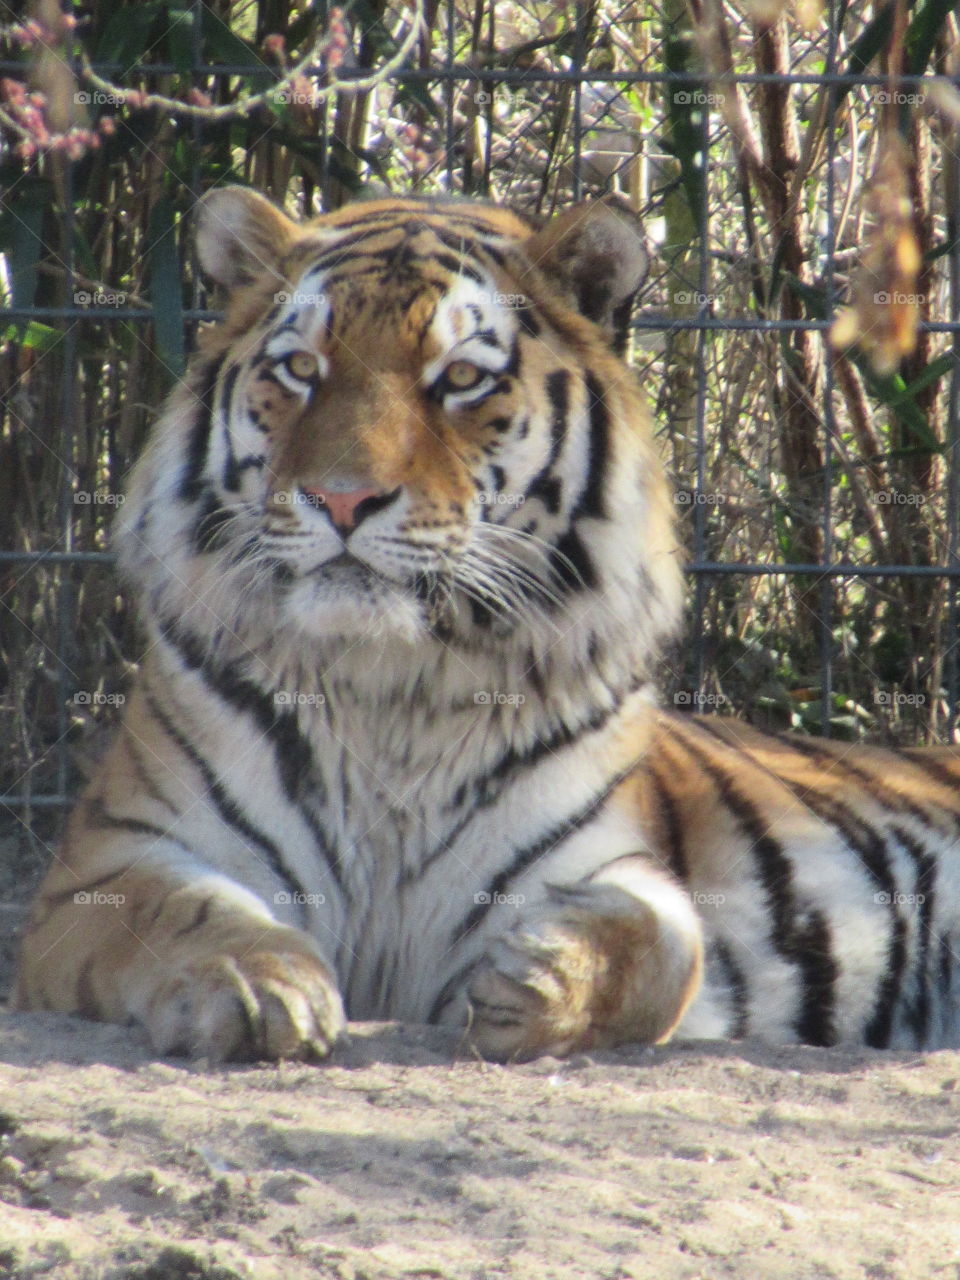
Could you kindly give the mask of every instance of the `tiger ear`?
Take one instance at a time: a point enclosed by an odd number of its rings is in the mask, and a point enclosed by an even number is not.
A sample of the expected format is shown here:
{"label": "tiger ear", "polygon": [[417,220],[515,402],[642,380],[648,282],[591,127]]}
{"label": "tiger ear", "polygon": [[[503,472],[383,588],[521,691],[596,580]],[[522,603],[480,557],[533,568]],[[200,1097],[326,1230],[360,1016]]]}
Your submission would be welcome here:
{"label": "tiger ear", "polygon": [[622,351],[626,343],[627,329],[634,295],[647,274],[649,261],[640,220],[624,202],[615,198],[579,203],[551,220],[526,243],[525,250],[530,261],[579,312],[600,326],[617,351]]}
{"label": "tiger ear", "polygon": [[196,229],[196,247],[201,267],[213,280],[231,290],[269,273],[278,274],[280,259],[296,238],[298,228],[284,213],[262,195],[245,188],[233,186],[213,189],[205,195],[198,206]]}

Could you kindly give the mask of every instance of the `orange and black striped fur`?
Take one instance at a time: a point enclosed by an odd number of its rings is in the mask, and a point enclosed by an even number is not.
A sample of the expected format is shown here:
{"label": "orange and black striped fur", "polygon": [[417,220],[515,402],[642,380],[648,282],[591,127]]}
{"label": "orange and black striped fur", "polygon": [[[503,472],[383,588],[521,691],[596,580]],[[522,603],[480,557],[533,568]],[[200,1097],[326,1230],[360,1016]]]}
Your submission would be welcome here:
{"label": "orange and black striped fur", "polygon": [[617,351],[646,259],[632,216],[608,202],[577,206],[543,227],[490,204],[377,199],[299,226],[253,193],[225,188],[204,200],[197,237],[201,263],[227,293],[226,319],[205,332],[188,376],[160,417],[122,513],[115,545],[147,632],[147,652],[116,741],[74,813],[24,936],[16,1003],[144,1025],[158,1051],[269,1058],[326,1054],[349,1016],[465,1022],[481,1051],[500,1060],[638,1040],[755,1034],[783,1042],[957,1045],[960,764],[955,751],[898,752],[760,735],[729,719],[685,719],[658,713],[651,692],[662,647],[679,623],[681,575],[668,491],[638,388]]}

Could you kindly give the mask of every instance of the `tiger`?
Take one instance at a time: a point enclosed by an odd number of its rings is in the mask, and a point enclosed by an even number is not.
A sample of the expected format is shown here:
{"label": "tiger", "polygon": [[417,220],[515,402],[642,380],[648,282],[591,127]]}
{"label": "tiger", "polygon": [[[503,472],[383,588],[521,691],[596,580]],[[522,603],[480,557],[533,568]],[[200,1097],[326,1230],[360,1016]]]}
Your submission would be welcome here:
{"label": "tiger", "polygon": [[504,1063],[639,1044],[754,1036],[772,1043],[923,1048],[958,1045],[960,757],[954,748],[893,749],[758,732],[731,716],[698,717],[660,709],[656,689],[682,620],[683,566],[672,494],[639,379],[624,357],[633,302],[649,268],[643,230],[630,208],[611,196],[580,202],[544,220],[483,200],[382,195],[300,222],[252,190],[221,186],[200,201],[195,238],[198,262],[223,300],[222,318],[202,328],[185,379],[172,392],[135,467],[113,540],[122,576],[138,609],[147,645],[115,739],[73,810],[24,932],[12,1005],[141,1026],[155,1053],[224,1060],[324,1059],[344,1036],[347,1017],[453,1027],[483,1057]]}

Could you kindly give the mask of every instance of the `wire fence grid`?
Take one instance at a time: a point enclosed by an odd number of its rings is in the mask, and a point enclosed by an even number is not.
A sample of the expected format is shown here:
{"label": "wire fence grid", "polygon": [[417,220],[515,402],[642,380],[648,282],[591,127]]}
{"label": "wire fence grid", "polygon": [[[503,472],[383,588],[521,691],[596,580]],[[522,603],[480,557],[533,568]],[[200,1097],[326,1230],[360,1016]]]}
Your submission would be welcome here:
{"label": "wire fence grid", "polygon": [[[184,365],[183,338],[215,314],[190,263],[188,221],[193,201],[215,181],[248,180],[312,213],[381,188],[488,195],[548,214],[567,201],[618,190],[644,217],[658,261],[634,317],[634,358],[678,486],[678,512],[688,547],[689,627],[682,649],[665,664],[665,696],[680,708],[733,707],[764,724],[897,740],[951,740],[957,716],[960,369],[960,256],[955,211],[959,203],[950,128],[919,112],[900,116],[899,131],[920,138],[915,178],[929,225],[924,251],[928,282],[914,366],[880,379],[824,341],[871,223],[857,210],[872,165],[891,72],[856,56],[873,28],[834,0],[807,35],[785,11],[775,17],[789,43],[787,70],[759,70],[761,37],[748,9],[730,19],[731,66],[707,72],[691,16],[680,4],[642,11],[627,5],[434,3],[415,56],[362,99],[338,98],[223,125],[101,104],[115,124],[95,153],[18,158],[11,138],[0,151],[1,217],[0,651],[7,764],[0,772],[0,803],[8,810],[61,810],[76,790],[75,762],[136,658],[135,626],[111,581],[106,519],[162,396]],[[298,10],[275,3],[230,10],[194,1],[182,10],[188,46],[165,30],[148,58],[143,51],[158,28],[136,18],[137,6],[112,6],[143,38],[122,57],[95,57],[120,40],[105,14],[93,9],[95,72],[152,90],[191,86],[214,104],[283,77],[282,45],[268,45],[271,16],[291,34],[296,19],[331,20],[325,3]],[[780,236],[716,100],[725,92],[742,96],[757,122],[770,171],[790,131],[822,134],[799,204],[805,240],[792,277],[783,267]],[[345,84],[397,47],[412,7],[357,3],[347,14],[349,55],[338,75]],[[955,86],[944,25],[921,72],[897,78],[900,93],[922,99],[932,79]],[[816,415],[807,461],[786,462],[796,434],[789,420],[801,399]],[[27,80],[31,51],[6,43],[0,76]],[[72,43],[61,59],[81,86],[79,48]],[[307,69],[303,83],[323,87],[328,67]],[[778,93],[795,118],[776,117]]]}

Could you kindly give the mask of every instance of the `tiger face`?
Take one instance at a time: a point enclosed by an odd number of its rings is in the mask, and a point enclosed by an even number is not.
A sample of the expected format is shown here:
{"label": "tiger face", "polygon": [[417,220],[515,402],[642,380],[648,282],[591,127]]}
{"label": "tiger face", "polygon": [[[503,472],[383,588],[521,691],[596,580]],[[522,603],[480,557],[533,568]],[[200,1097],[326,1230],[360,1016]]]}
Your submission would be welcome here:
{"label": "tiger face", "polygon": [[[140,579],[139,547],[149,544],[174,568],[165,610],[233,628],[256,599],[301,636],[350,640],[373,633],[481,646],[534,636],[547,643],[601,596],[627,630],[635,623],[636,604],[621,608],[617,596],[648,597],[667,627],[677,613],[678,573],[668,501],[637,389],[615,352],[630,303],[647,265],[642,240],[630,213],[606,203],[578,206],[543,228],[496,206],[405,199],[375,200],[299,226],[250,191],[227,189],[212,192],[202,206],[197,238],[201,265],[227,291],[227,320],[205,335],[189,392],[203,403],[176,406],[153,465],[144,463],[125,517],[136,538],[119,538],[128,568]],[[173,472],[179,476],[171,510],[160,511],[153,500]]]}

